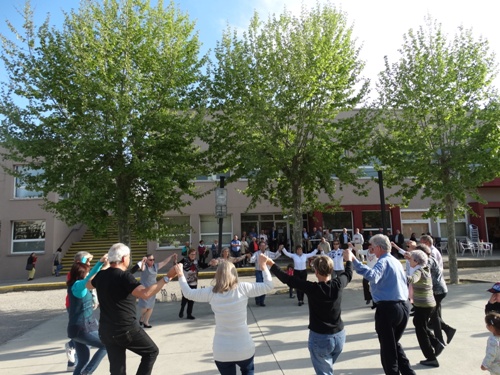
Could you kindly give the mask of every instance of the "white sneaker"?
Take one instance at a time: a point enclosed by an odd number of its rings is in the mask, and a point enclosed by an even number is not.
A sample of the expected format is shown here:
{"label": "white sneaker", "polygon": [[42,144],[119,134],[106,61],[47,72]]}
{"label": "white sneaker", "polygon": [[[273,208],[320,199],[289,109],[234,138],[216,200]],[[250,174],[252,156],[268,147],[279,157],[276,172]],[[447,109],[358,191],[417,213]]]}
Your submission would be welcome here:
{"label": "white sneaker", "polygon": [[68,341],[65,345],[66,352],[67,358],[69,362],[75,363],[75,356],[76,352],[75,349],[70,347]]}

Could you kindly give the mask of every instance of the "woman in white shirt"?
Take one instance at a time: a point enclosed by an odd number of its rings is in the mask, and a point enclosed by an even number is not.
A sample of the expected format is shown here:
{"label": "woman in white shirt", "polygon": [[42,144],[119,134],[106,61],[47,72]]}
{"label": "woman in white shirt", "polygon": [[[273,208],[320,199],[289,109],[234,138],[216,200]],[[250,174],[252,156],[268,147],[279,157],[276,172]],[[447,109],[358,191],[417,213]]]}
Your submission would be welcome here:
{"label": "woman in white shirt", "polygon": [[[307,280],[307,260],[312,257],[315,256],[318,251],[317,249],[310,253],[306,254],[303,253],[302,246],[298,245],[296,248],[296,254],[290,253],[285,249],[280,246],[280,248],[284,255],[288,256],[289,258],[293,259],[294,265],[294,276],[302,280]],[[304,292],[298,288],[297,290],[298,306],[302,306],[304,303]]]}
{"label": "woman in white shirt", "polygon": [[213,343],[213,352],[215,363],[221,375],[236,374],[236,366],[240,366],[241,374],[254,375],[254,365],[255,345],[251,337],[247,324],[247,310],[248,298],[256,297],[269,292],[273,289],[272,277],[266,265],[267,257],[260,254],[259,261],[263,274],[264,282],[258,283],[238,282],[238,274],[233,262],[221,262],[218,266],[212,286],[202,289],[191,289],[187,283],[183,272],[182,265],[177,265],[176,269],[182,291],[186,298],[198,302],[209,302],[215,315],[215,333]]}

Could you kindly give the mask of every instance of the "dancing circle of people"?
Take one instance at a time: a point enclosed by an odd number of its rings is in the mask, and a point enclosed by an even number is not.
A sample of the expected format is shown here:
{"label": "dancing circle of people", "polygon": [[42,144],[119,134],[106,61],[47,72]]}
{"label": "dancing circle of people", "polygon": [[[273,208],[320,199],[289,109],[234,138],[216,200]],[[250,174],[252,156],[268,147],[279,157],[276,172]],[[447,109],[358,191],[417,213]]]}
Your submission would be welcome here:
{"label": "dancing circle of people", "polygon": [[[176,253],[157,263],[153,254],[149,254],[131,268],[130,248],[122,243],[114,244],[91,269],[92,254],[85,252],[77,253],[67,279],[68,341],[66,348],[73,351],[73,356],[68,355],[68,369],[72,369],[74,375],[92,374],[107,353],[112,374],[126,374],[126,349],[142,357],[136,374],[151,374],[160,349],[145,331],[152,328],[150,320],[154,307],[156,294],[174,278],[178,278],[182,296],[179,318],[195,319],[193,312],[194,301],[209,303],[215,316],[215,332],[213,340],[213,359],[220,374],[235,374],[238,366],[242,374],[254,375],[255,346],[247,324],[247,306],[249,298],[255,298],[256,306],[265,307],[265,295],[273,290],[272,275],[288,286],[291,299],[295,288],[299,306],[303,306],[306,295],[309,308],[309,329],[308,346],[311,362],[316,374],[334,374],[334,363],[342,352],[346,337],[341,312],[343,290],[350,282],[354,271],[363,277],[364,300],[375,310],[375,328],[380,346],[380,361],[385,374],[415,374],[400,342],[411,315],[418,343],[425,359],[419,362],[424,366],[439,367],[438,357],[452,340],[457,331],[443,321],[441,303],[448,291],[443,275],[443,259],[430,236],[422,236],[419,244],[412,240],[406,241],[406,251],[381,233],[370,237],[365,262],[356,244],[344,243],[337,239],[332,242],[333,250],[324,236],[313,252],[304,253],[302,245],[297,246],[294,253],[287,251],[282,244],[274,252],[269,249],[264,238],[254,247],[256,238],[251,235],[249,243],[244,235],[241,242],[235,235],[230,248],[226,247],[219,254],[215,240],[211,248],[212,260],[206,264],[208,249],[201,240],[198,249],[190,248],[187,243],[178,262]],[[485,309],[485,323],[492,336],[488,339],[486,355],[481,365],[481,370],[487,370],[492,374],[500,374],[500,282],[487,291],[493,293]],[[254,263],[256,282],[240,282],[235,264]],[[198,270],[208,267],[216,267],[215,275],[209,287],[198,289]],[[284,272],[274,261],[283,254],[293,260]],[[172,261],[173,265],[164,277],[157,280],[158,272]],[[400,260],[390,253],[396,249],[407,261],[405,270]],[[318,281],[307,281],[308,263]],[[98,304],[101,310],[99,322],[93,315]],[[89,346],[98,349],[90,359]],[[132,274],[141,271],[140,282]],[[243,241],[243,256],[236,252],[241,246]],[[136,312],[137,298],[140,312]]]}

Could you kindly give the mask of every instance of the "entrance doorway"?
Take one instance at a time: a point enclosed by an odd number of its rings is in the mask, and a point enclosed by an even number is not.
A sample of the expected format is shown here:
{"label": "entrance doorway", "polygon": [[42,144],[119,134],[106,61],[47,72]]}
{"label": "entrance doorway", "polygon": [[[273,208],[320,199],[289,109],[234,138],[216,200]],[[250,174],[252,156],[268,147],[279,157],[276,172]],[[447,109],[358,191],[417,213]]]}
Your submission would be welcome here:
{"label": "entrance doorway", "polygon": [[493,243],[493,247],[497,249],[500,248],[500,209],[485,209],[484,214],[485,214],[487,234],[487,241]]}
{"label": "entrance doorway", "polygon": [[284,245],[287,250],[291,251],[290,236],[290,226],[288,222],[286,221],[276,221],[275,224],[276,229],[278,233],[278,246],[282,244]]}

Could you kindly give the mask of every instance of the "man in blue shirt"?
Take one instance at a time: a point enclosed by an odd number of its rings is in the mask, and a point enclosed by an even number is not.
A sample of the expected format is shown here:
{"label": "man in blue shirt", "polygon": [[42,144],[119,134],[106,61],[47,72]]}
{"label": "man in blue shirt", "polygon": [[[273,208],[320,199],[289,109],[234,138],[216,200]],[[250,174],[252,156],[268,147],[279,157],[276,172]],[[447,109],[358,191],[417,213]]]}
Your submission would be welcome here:
{"label": "man in blue shirt", "polygon": [[[237,235],[234,235],[233,239],[230,243],[231,249],[231,256],[235,258],[239,257],[240,255],[241,243],[239,240]],[[241,262],[239,262],[234,265],[237,267],[241,266]]]}
{"label": "man in blue shirt", "polygon": [[373,300],[376,306],[375,321],[377,334],[379,339],[381,360],[385,375],[412,375],[416,373],[411,369],[409,361],[405,354],[404,350],[399,342],[406,327],[409,317],[410,307],[408,301],[408,290],[405,273],[401,264],[391,253],[391,245],[388,237],[382,234],[377,234],[369,239],[371,250],[377,256],[378,260],[374,267],[370,268],[358,261],[352,253],[351,259],[355,271],[369,281]]}

